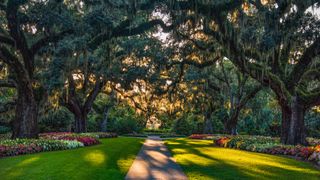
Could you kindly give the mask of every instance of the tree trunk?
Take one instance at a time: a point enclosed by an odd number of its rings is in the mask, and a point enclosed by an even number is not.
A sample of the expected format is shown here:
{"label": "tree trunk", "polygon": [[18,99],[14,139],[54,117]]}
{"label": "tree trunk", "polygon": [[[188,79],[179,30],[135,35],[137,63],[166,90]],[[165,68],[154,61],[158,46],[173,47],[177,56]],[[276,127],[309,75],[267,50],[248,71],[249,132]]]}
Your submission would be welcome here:
{"label": "tree trunk", "polygon": [[75,132],[78,133],[82,133],[87,132],[87,128],[86,124],[87,120],[87,114],[83,113],[76,113],[75,115],[74,113],[75,127]]}
{"label": "tree trunk", "polygon": [[101,132],[107,132],[107,128],[108,118],[110,108],[107,106],[104,108],[104,113],[102,121],[100,125]]}
{"label": "tree trunk", "polygon": [[206,134],[212,134],[213,132],[213,127],[212,123],[211,114],[209,111],[206,115],[205,120],[203,133]]}
{"label": "tree trunk", "polygon": [[281,142],[284,144],[294,145],[298,144],[307,145],[305,130],[304,119],[305,112],[305,108],[299,100],[299,98],[295,96],[293,96],[291,101],[290,106],[286,106],[281,108],[282,110],[282,121],[281,138]]}
{"label": "tree trunk", "polygon": [[15,113],[15,118],[13,122],[13,129],[12,138],[36,138],[38,137],[37,120],[37,105],[32,87],[32,86],[31,82],[27,81],[20,81],[17,88],[18,92],[18,96],[16,108]]}
{"label": "tree trunk", "polygon": [[232,135],[238,135],[237,129],[236,126],[237,128],[238,119],[240,111],[240,109],[235,109],[231,114],[230,118],[226,121],[224,125],[225,129],[225,133]]}

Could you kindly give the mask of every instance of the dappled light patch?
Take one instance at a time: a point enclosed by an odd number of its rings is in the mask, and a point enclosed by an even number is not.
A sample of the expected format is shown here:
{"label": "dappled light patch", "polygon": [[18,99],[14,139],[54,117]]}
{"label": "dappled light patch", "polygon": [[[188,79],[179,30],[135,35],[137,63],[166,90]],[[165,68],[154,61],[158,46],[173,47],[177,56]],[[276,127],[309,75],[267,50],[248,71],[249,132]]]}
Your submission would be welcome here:
{"label": "dappled light patch", "polygon": [[173,145],[180,145],[180,143],[178,142],[168,142],[168,144]]}
{"label": "dappled light patch", "polygon": [[91,152],[90,152],[85,155],[85,160],[89,162],[91,165],[98,166],[102,165],[106,160],[106,154],[101,151],[96,150]]}
{"label": "dappled light patch", "polygon": [[35,156],[37,157],[32,157],[24,160],[17,165],[18,166],[22,166],[29,165],[38,161],[40,158],[39,156]]}
{"label": "dappled light patch", "polygon": [[[207,161],[209,160],[205,157],[198,156],[197,154],[193,154],[189,153],[191,154],[183,154],[175,156],[175,158],[180,159],[181,159],[181,164],[191,165],[192,164],[197,164],[202,166],[206,166],[214,164],[217,164],[218,162],[213,160]],[[188,157],[187,162],[185,158],[186,155]]]}
{"label": "dappled light patch", "polygon": [[123,179],[125,175],[132,163],[136,155],[140,150],[143,139],[131,138],[125,138],[122,137],[118,138],[101,139],[101,144],[97,146],[62,151],[48,152],[24,156],[1,158],[0,161],[0,180],[23,179],[80,179],[105,179],[105,177],[112,179]]}
{"label": "dappled light patch", "polygon": [[122,158],[117,161],[117,165],[122,173],[126,173],[130,167],[131,165],[132,160],[134,160],[136,156],[134,155],[130,155],[132,156],[128,156],[127,158]]}
{"label": "dappled light patch", "polygon": [[172,151],[173,153],[182,154],[188,153],[188,151],[184,149],[173,149]]}
{"label": "dappled light patch", "polygon": [[10,171],[8,174],[7,178],[12,179],[14,179],[22,175],[22,171],[23,173],[22,169],[17,169]]}

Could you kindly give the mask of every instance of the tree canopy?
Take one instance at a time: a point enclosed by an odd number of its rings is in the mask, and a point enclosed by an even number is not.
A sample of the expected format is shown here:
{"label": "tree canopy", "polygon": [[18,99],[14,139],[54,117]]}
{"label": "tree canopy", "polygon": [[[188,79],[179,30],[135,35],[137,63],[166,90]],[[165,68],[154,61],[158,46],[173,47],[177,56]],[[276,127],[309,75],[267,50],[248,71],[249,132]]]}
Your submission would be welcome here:
{"label": "tree canopy", "polygon": [[[159,119],[163,126],[173,126],[171,121],[185,119],[202,122],[204,133],[212,133],[221,125],[225,133],[238,134],[238,127],[245,127],[249,117],[261,117],[256,113],[273,112],[267,122],[279,122],[273,119],[281,114],[281,125],[276,125],[280,132],[281,142],[287,144],[306,144],[308,121],[320,105],[320,69],[319,65],[320,41],[319,1],[313,0],[223,0],[219,1],[197,0],[125,0],[121,1],[111,0],[92,1],[88,0],[66,1],[56,0],[2,0],[0,5],[0,112],[5,118],[1,122],[12,127],[12,138],[30,138],[37,137],[39,120],[53,109],[66,108],[74,117],[74,124],[70,130],[85,132],[91,126],[89,120],[93,113],[106,115],[98,117],[102,132],[107,129],[108,116],[118,114],[110,109],[119,107],[119,116],[127,110],[131,118],[131,106],[139,116],[139,122],[145,126],[150,119]],[[139,115],[145,116],[146,121],[142,122]],[[254,102],[258,108],[250,107]],[[101,100],[106,102],[97,103]]]}

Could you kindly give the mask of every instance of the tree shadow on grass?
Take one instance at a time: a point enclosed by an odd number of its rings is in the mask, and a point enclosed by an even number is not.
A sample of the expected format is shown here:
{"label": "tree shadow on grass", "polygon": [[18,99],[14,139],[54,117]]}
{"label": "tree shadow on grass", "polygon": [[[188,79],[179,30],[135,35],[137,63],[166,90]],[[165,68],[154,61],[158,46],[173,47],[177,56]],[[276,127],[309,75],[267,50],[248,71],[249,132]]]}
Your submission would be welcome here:
{"label": "tree shadow on grass", "polygon": [[213,147],[212,144],[207,141],[200,141],[181,139],[167,141],[167,144],[177,159],[178,163],[181,165],[185,172],[190,178],[217,179],[292,179],[302,179],[307,177],[307,179],[320,179],[320,172],[314,169],[310,164],[293,160],[287,158],[269,155],[223,148]]}
{"label": "tree shadow on grass", "polygon": [[137,153],[141,147],[144,139],[113,138],[115,139],[103,139],[103,144],[71,150],[48,152],[0,159],[0,176],[2,180],[7,179],[76,179],[123,179],[135,158]]}

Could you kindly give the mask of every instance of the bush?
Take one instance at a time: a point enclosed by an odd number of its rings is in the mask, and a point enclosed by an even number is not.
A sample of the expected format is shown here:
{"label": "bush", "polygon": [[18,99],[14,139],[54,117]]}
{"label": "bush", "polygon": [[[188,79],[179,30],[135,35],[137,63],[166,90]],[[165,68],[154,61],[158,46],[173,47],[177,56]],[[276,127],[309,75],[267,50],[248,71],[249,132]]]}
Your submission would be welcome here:
{"label": "bush", "polygon": [[119,106],[121,107],[115,107],[110,110],[109,120],[108,122],[107,129],[111,131],[111,132],[115,132],[119,134],[125,134],[137,132],[141,132],[143,128],[145,125],[145,121],[143,117],[137,115],[134,110],[130,107],[125,106],[123,107]]}
{"label": "bush", "polygon": [[193,134],[192,133],[192,131],[194,127],[192,127],[192,123],[191,125],[187,120],[188,119],[182,118],[181,118],[177,120],[176,121],[174,125],[174,128],[173,129],[176,134],[187,135]]}
{"label": "bush", "polygon": [[137,125],[137,122],[136,121],[132,119],[118,118],[117,119],[114,125],[114,131],[120,134],[123,134],[135,132],[141,131],[140,130]]}
{"label": "bush", "polygon": [[10,132],[12,130],[8,127],[4,126],[0,126],[0,134],[5,134]]}
{"label": "bush", "polygon": [[113,138],[117,137],[117,134],[116,133],[100,132],[95,132],[93,133],[82,133],[79,135],[89,136],[97,138],[101,139],[99,138]]}
{"label": "bush", "polygon": [[169,129],[144,129],[143,132],[153,134],[164,134],[169,133],[173,130]]}
{"label": "bush", "polygon": [[73,121],[73,115],[66,109],[62,107],[61,108],[54,110],[50,110],[47,114],[47,115],[40,117],[39,122],[39,126],[40,132],[61,132],[70,131]]}
{"label": "bush", "polygon": [[202,133],[203,131],[203,120],[199,117],[196,115],[192,114],[188,114],[179,119],[175,121],[174,125],[173,130],[176,134],[182,135],[186,135],[188,136],[195,133],[195,134]]}

